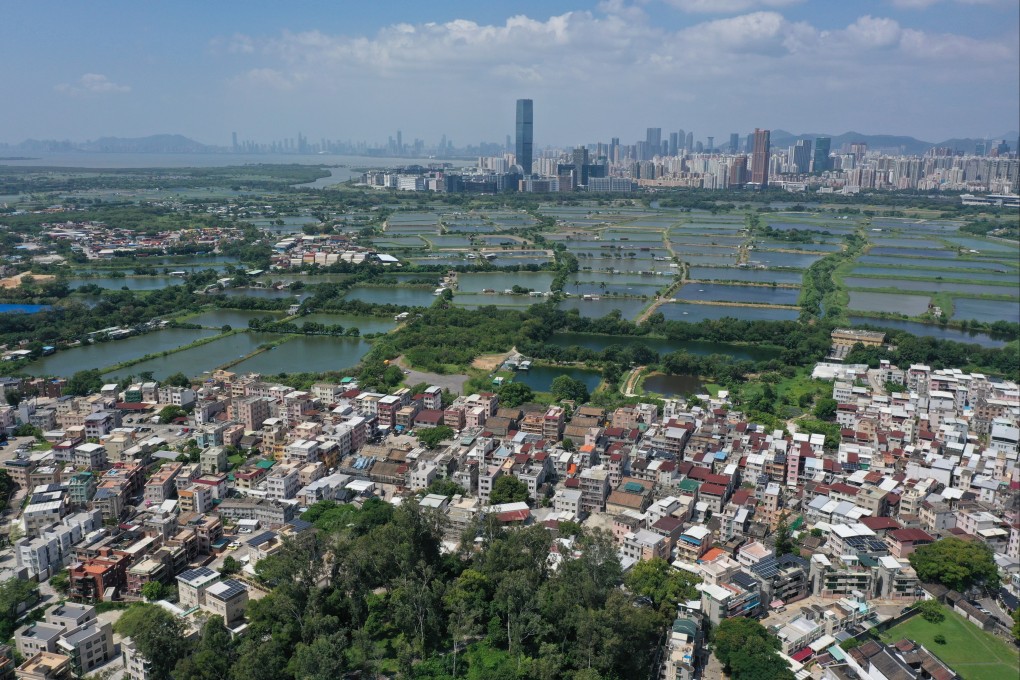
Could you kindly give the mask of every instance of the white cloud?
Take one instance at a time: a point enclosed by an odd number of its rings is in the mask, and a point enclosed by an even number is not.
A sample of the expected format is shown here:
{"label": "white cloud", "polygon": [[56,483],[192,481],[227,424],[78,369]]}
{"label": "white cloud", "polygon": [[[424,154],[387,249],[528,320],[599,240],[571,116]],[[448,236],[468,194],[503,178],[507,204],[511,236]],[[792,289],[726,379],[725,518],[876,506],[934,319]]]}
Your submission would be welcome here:
{"label": "white cloud", "polygon": [[[942,1],[943,0],[891,0],[892,5],[901,9],[925,9]],[[955,0],[955,3],[969,5],[985,5],[1000,4],[1002,0]],[[1014,2],[1016,0],[1008,0]]]}
{"label": "white cloud", "polygon": [[867,15],[860,18],[853,24],[847,27],[846,34],[852,42],[863,48],[884,48],[896,45],[901,37],[901,30],[899,24],[894,20],[886,18],[877,18]]}
{"label": "white cloud", "polygon": [[[250,109],[267,110],[282,105],[272,93],[285,92],[305,110],[335,111],[362,126],[396,124],[410,116],[423,120],[471,120],[470,135],[483,135],[506,110],[505,101],[527,95],[562,113],[555,122],[546,117],[545,135],[577,135],[605,128],[608,120],[630,121],[639,110],[643,125],[667,117],[680,120],[694,114],[714,123],[723,116],[765,125],[808,128],[863,129],[871,120],[892,122],[930,117],[933,107],[945,106],[938,93],[955,87],[977,116],[990,116],[992,109],[976,100],[993,83],[1014,83],[1020,79],[1016,42],[920,31],[890,18],[867,15],[840,29],[823,28],[804,21],[790,21],[777,11],[759,11],[697,22],[677,30],[667,30],[619,0],[608,0],[599,12],[570,12],[540,20],[517,14],[496,25],[461,19],[442,23],[392,24],[371,35],[332,35],[321,31],[283,32],[271,37],[232,36],[229,44],[244,46],[221,58],[239,62],[239,73],[230,82],[229,96]],[[1018,108],[999,87],[1002,116]],[[896,101],[896,116],[865,102]],[[1004,65],[993,74],[987,70],[990,63]]]}
{"label": "white cloud", "polygon": [[780,8],[800,3],[803,0],[663,0],[668,4],[685,12],[694,13],[711,13],[718,14],[742,12],[754,9],[762,8],[771,9]]}
{"label": "white cloud", "polygon": [[57,91],[72,95],[99,94],[116,94],[127,93],[131,91],[131,86],[118,84],[111,81],[104,74],[86,73],[73,83],[62,83],[55,86]]}

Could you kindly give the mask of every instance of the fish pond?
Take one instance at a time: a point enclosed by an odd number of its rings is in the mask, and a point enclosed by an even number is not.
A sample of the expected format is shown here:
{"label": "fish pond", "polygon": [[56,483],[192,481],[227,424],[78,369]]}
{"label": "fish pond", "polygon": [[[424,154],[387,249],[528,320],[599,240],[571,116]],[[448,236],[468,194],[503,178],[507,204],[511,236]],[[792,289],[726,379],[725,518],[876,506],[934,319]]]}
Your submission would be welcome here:
{"label": "fish pond", "polygon": [[668,397],[685,396],[704,392],[704,385],[698,377],[693,375],[671,374],[655,374],[645,378],[641,385],[646,392],[658,394]]}
{"label": "fish pond", "polygon": [[337,371],[355,366],[371,347],[369,341],[359,338],[320,336],[296,336],[267,351],[258,354],[235,365],[231,370],[240,373],[255,372],[265,374]]}
{"label": "fish pond", "polygon": [[769,286],[750,286],[698,283],[684,284],[678,291],[674,299],[681,300],[738,302],[783,305],[796,305],[801,291],[796,288],[781,288]]}
{"label": "fish pond", "polygon": [[558,377],[565,375],[584,383],[590,392],[596,390],[602,379],[601,373],[595,370],[576,367],[554,366],[535,366],[528,371],[517,372],[513,378],[514,382],[522,383],[539,392],[548,392],[554,380]]}
{"label": "fish pond", "polygon": [[799,318],[800,310],[779,308],[730,305],[694,304],[675,302],[661,306],[656,310],[662,313],[667,320],[683,321],[692,323],[729,317],[742,320],[759,321],[795,320]]}
{"label": "fish pond", "polygon": [[927,311],[931,298],[927,296],[859,291],[849,291],[849,309],[863,311],[895,312],[912,316],[919,316]]}
{"label": "fish pond", "polygon": [[[200,339],[216,335],[218,331],[207,329],[184,329],[168,328],[162,330],[123,339],[83,345],[56,352],[51,355],[42,357],[26,366],[24,371],[32,375],[70,377],[77,371],[89,369],[99,369],[134,359],[149,354],[172,350]],[[127,371],[136,374],[140,371]]]}

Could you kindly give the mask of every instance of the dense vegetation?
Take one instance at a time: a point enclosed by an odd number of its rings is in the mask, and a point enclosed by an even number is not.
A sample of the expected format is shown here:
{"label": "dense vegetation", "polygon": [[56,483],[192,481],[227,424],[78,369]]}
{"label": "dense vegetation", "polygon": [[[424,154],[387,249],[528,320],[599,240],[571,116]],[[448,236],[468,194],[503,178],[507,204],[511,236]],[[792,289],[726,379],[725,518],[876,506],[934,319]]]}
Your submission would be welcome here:
{"label": "dense vegetation", "polygon": [[206,624],[197,643],[185,643],[162,616],[142,617],[129,610],[119,628],[159,661],[157,679],[195,680],[214,677],[241,680],[331,680],[356,671],[395,674],[403,678],[489,680],[527,678],[586,680],[645,678],[652,673],[657,648],[676,612],[676,601],[697,596],[689,576],[675,576],[667,565],[650,563],[624,581],[614,542],[604,533],[579,533],[573,550],[563,550],[555,569],[549,557],[553,536],[543,525],[508,531],[491,522],[472,527],[459,554],[445,555],[440,551],[441,518],[410,503],[397,508],[373,499],[360,509],[324,502],[311,507],[306,515],[316,528],[287,540],[282,551],[257,563],[258,578],[273,589],[265,598],[249,602],[249,632],[242,638],[231,641],[215,618]]}
{"label": "dense vegetation", "polygon": [[795,676],[786,663],[779,654],[780,644],[779,640],[756,620],[742,617],[734,617],[722,621],[714,632],[713,643],[715,656],[722,663],[727,674],[733,680],[793,680]]}
{"label": "dense vegetation", "polygon": [[995,562],[992,550],[984,543],[973,541],[967,541],[954,537],[947,537],[928,545],[921,546],[909,555],[909,560],[922,582],[936,582],[962,593],[972,587],[981,587],[987,592],[993,592],[997,589],[999,581],[998,568]]}

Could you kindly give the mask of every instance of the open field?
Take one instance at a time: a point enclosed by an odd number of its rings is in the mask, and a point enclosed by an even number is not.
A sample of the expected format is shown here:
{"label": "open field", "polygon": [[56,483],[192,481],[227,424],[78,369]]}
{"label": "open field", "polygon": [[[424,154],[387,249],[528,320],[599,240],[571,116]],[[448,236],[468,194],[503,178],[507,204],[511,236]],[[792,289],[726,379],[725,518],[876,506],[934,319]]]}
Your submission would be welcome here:
{"label": "open field", "polygon": [[[954,612],[946,609],[946,619],[940,624],[931,624],[920,616],[916,616],[888,630],[882,637],[888,644],[907,637],[923,645],[959,673],[964,680],[1000,680],[1017,677],[1020,667],[1020,658],[1017,651],[1001,639],[983,631]],[[940,645],[935,643],[934,638],[938,633],[946,637],[946,644]]]}

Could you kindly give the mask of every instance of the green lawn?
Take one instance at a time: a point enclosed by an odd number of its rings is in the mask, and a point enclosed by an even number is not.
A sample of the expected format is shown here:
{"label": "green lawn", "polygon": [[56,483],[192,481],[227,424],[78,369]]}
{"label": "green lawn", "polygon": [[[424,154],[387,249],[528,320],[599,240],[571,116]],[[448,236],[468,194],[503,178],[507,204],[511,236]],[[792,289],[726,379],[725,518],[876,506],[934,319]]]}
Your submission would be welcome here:
{"label": "green lawn", "polygon": [[[998,637],[984,631],[949,609],[945,608],[946,619],[940,624],[931,624],[918,615],[892,628],[881,636],[889,644],[904,638],[920,643],[954,669],[965,680],[999,680],[1018,677],[1020,661],[1017,650]],[[945,635],[946,644],[940,645],[933,642],[936,634]]]}

